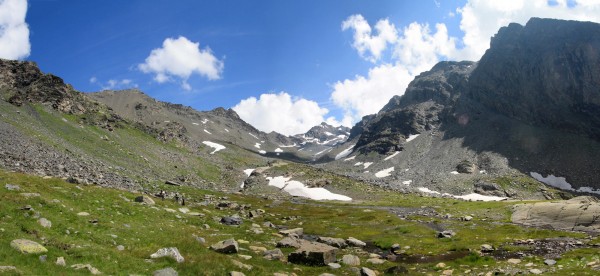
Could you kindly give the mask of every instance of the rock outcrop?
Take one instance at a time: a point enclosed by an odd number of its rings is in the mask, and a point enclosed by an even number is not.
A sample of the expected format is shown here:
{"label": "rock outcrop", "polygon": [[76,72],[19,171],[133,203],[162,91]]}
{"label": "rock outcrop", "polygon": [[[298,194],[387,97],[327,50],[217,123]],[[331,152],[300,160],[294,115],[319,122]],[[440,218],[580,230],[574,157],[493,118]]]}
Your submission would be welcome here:
{"label": "rock outcrop", "polygon": [[543,202],[528,204],[519,204],[514,207],[514,211],[511,218],[514,223],[530,226],[539,227],[549,227],[553,229],[595,232],[600,232],[600,203],[597,198],[586,196],[572,198],[572,199],[564,201],[548,202]]}

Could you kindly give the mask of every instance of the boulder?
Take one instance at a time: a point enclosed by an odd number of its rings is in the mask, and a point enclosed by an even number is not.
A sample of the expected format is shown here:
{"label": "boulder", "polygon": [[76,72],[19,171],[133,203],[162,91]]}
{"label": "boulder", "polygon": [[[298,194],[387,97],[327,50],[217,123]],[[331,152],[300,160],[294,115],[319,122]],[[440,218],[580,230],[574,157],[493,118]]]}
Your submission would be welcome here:
{"label": "boulder", "polygon": [[22,253],[27,254],[39,254],[48,252],[48,250],[40,244],[36,242],[30,240],[22,239],[18,239],[11,241],[10,246],[11,244],[11,247]]}
{"label": "boulder", "polygon": [[152,275],[155,276],[178,276],[178,272],[173,269],[174,268],[169,267],[167,268],[166,268],[154,271]]}
{"label": "boulder", "polygon": [[336,262],[336,253],[337,249],[331,246],[325,244],[313,242],[306,242],[296,251],[289,254],[288,257],[288,262],[292,263],[299,264],[314,266],[324,266],[330,263]]}
{"label": "boulder", "polygon": [[229,225],[239,225],[241,224],[243,220],[239,217],[222,217],[220,221],[222,224]]}
{"label": "boulder", "polygon": [[445,231],[438,232],[437,237],[440,238],[450,238],[456,235],[456,233],[454,231],[450,230],[443,230]]}
{"label": "boulder", "polygon": [[495,250],[494,247],[488,244],[482,244],[480,248],[482,253],[486,253],[493,252]]}
{"label": "boulder", "polygon": [[360,260],[358,256],[349,254],[343,256],[341,262],[346,265],[353,266],[359,266],[360,264]]}
{"label": "boulder", "polygon": [[457,172],[464,174],[472,174],[476,172],[477,170],[477,166],[471,162],[469,161],[464,160],[458,164],[456,168],[457,170]]}
{"label": "boulder", "polygon": [[318,237],[317,241],[325,244],[339,248],[346,248],[347,246],[347,244],[345,240],[340,238],[324,237]]}
{"label": "boulder", "polygon": [[227,240],[221,241],[210,246],[210,249],[215,251],[221,253],[227,254],[238,253],[239,249],[237,241],[233,239],[229,239]]}
{"label": "boulder", "polygon": [[70,267],[73,268],[76,270],[86,269],[93,275],[97,275],[102,274],[98,269],[89,264],[75,264]]}
{"label": "boulder", "polygon": [[513,209],[514,211],[511,218],[513,223],[536,227],[551,227],[557,230],[562,230],[594,232],[600,232],[600,220],[597,219],[597,216],[600,212],[600,204],[595,198],[587,196],[580,196],[565,201],[543,202],[515,205]]}
{"label": "boulder", "polygon": [[185,259],[184,258],[179,252],[177,248],[175,247],[171,247],[167,248],[164,248],[160,249],[149,257],[153,258],[170,257],[175,260],[179,263],[183,263]]}
{"label": "boulder", "polygon": [[65,257],[58,257],[55,263],[56,265],[61,266],[66,266],[66,262],[64,258]]}
{"label": "boulder", "polygon": [[135,202],[143,203],[149,205],[154,205],[155,203],[153,199],[146,195],[141,195],[143,196],[139,196],[134,199]]}
{"label": "boulder", "polygon": [[409,272],[407,268],[401,265],[399,265],[397,266],[391,267],[385,270],[385,274],[397,275],[408,274]]}
{"label": "boulder", "polygon": [[245,274],[241,272],[236,271],[232,271],[228,274],[231,276],[245,276]]}
{"label": "boulder", "polygon": [[481,181],[474,184],[474,192],[480,194],[484,195],[497,196],[502,196],[500,197],[506,196],[506,193],[505,193],[503,188],[499,185],[495,183],[489,182]]}
{"label": "boulder", "polygon": [[283,260],[284,258],[284,256],[281,250],[277,248],[277,249],[270,250],[264,251],[263,255],[264,257],[265,258],[269,260]]}
{"label": "boulder", "polygon": [[18,191],[20,190],[20,186],[18,185],[9,184],[5,184],[5,188],[10,191]]}
{"label": "boulder", "polygon": [[52,222],[45,218],[41,218],[37,220],[39,221],[38,222],[42,227],[47,228],[51,228],[52,226]]}
{"label": "boulder", "polygon": [[279,231],[279,234],[286,236],[290,236],[301,237],[303,234],[303,228],[295,228],[293,229],[283,230]]}
{"label": "boulder", "polygon": [[301,247],[303,243],[308,242],[308,241],[292,237],[286,237],[284,238],[278,242],[276,246],[279,247],[287,248],[291,247],[295,248],[299,248]]}
{"label": "boulder", "polygon": [[377,273],[374,271],[368,268],[364,267],[363,266],[360,270],[360,275],[363,276],[377,276]]}
{"label": "boulder", "polygon": [[346,241],[349,246],[358,247],[362,247],[366,246],[366,243],[362,241],[352,237],[349,237]]}

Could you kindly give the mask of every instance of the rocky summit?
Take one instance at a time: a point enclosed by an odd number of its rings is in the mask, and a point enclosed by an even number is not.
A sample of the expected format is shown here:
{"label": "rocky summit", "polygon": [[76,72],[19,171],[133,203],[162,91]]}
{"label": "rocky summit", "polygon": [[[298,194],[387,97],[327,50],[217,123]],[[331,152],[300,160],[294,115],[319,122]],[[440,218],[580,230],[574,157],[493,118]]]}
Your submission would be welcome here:
{"label": "rocky summit", "polygon": [[600,163],[600,24],[533,18],[526,25],[510,24],[497,32],[481,61],[444,61],[417,76],[402,95],[395,96],[376,114],[368,115],[350,129],[322,123],[301,134],[287,136],[274,132],[264,133],[241,119],[233,109],[218,108],[204,112],[182,105],[159,101],[136,89],[82,93],[56,76],[41,71],[33,61],[0,61],[0,274],[33,275],[105,274],[112,275],[347,275],[417,274],[432,275],[515,275],[519,274],[596,275],[600,269],[598,203]]}

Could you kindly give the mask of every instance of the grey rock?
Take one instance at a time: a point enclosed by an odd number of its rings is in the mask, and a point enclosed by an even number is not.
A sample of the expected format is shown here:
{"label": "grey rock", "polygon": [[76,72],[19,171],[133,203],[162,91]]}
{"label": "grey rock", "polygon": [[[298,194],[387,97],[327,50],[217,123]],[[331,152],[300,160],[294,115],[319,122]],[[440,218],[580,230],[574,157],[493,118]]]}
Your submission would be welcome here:
{"label": "grey rock", "polygon": [[471,162],[466,160],[459,163],[456,168],[457,170],[457,172],[465,174],[472,174],[476,172],[477,170],[477,166]]}
{"label": "grey rock", "polygon": [[238,253],[239,249],[237,241],[233,239],[229,239],[227,240],[221,241],[210,246],[210,249],[220,253],[229,254]]}
{"label": "grey rock", "polygon": [[481,252],[486,253],[493,252],[495,250],[494,247],[488,244],[482,244],[480,248]]}
{"label": "grey rock", "polygon": [[271,250],[268,250],[263,252],[264,259],[265,258],[269,260],[282,260],[284,259],[284,255],[282,251],[279,249],[275,249]]}
{"label": "grey rock", "polygon": [[153,199],[146,195],[141,195],[143,196],[139,196],[134,199],[135,202],[142,203],[149,205],[155,205],[155,203]]}
{"label": "grey rock", "polygon": [[368,268],[364,267],[363,266],[360,270],[360,275],[363,276],[377,276],[377,274],[372,270]]}
{"label": "grey rock", "polygon": [[125,250],[125,247],[122,245],[118,245],[117,248],[118,251],[122,251]]}
{"label": "grey rock", "polygon": [[450,238],[456,235],[456,233],[454,231],[450,230],[443,230],[445,231],[438,232],[437,237],[440,238]]}
{"label": "grey rock", "polygon": [[245,276],[245,274],[241,272],[236,271],[232,271],[228,274],[231,276]]}
{"label": "grey rock", "polygon": [[14,272],[18,272],[17,268],[14,266],[0,266],[0,273],[7,273]]}
{"label": "grey rock", "polygon": [[362,241],[352,237],[349,237],[346,241],[349,246],[358,247],[362,247],[366,246],[366,243]]}
{"label": "grey rock", "polygon": [[546,259],[545,261],[544,259],[544,264],[549,265],[547,266],[552,266],[556,264],[556,260],[550,259]]}
{"label": "grey rock", "polygon": [[341,268],[341,265],[337,263],[329,263],[328,266],[332,269],[337,269]]}
{"label": "grey rock", "polygon": [[597,214],[600,213],[600,204],[596,198],[586,196],[573,198],[565,201],[541,202],[537,203],[521,204],[514,206],[514,211],[511,217],[512,222],[528,226],[541,227],[545,227],[550,226],[555,229],[560,230],[566,230],[600,232],[600,220],[597,219]]}
{"label": "grey rock", "polygon": [[42,227],[47,228],[51,228],[52,226],[52,222],[45,218],[41,218],[37,220],[39,221],[38,222]]}
{"label": "grey rock", "polygon": [[360,264],[360,258],[358,257],[359,256],[347,254],[349,255],[344,255],[341,260],[342,263],[346,265],[353,266],[359,266]]}
{"label": "grey rock", "polygon": [[7,184],[5,184],[5,188],[10,191],[20,191],[20,189],[21,189],[19,185]]}
{"label": "grey rock", "polygon": [[64,258],[65,257],[57,257],[55,264],[59,266],[66,266],[66,262]]}
{"label": "grey rock", "polygon": [[290,236],[301,237],[303,234],[303,228],[295,228],[293,229],[283,230],[279,231],[279,234],[286,236]]}
{"label": "grey rock", "polygon": [[317,241],[325,244],[339,248],[346,248],[347,246],[346,240],[340,238],[324,237],[318,237]]}
{"label": "grey rock", "polygon": [[47,255],[43,255],[39,256],[39,258],[40,262],[46,262],[47,260]]}
{"label": "grey rock", "polygon": [[324,266],[328,264],[336,261],[336,253],[337,249],[328,245],[314,242],[308,242],[303,244],[300,248],[293,252],[288,255],[288,262],[298,264],[308,265],[315,266]]}
{"label": "grey rock", "polygon": [[223,224],[232,226],[233,225],[241,225],[243,220],[239,217],[222,217],[220,221]]}
{"label": "grey rock", "polygon": [[37,254],[44,253],[48,252],[48,250],[40,244],[36,242],[30,240],[24,239],[17,239],[10,242],[11,247],[20,252],[26,254]]}
{"label": "grey rock", "polygon": [[150,257],[154,259],[154,258],[169,257],[175,260],[179,263],[183,263],[185,260],[176,247],[171,247],[167,248],[162,248],[160,249],[156,252],[150,255]]}
{"label": "grey rock", "polygon": [[401,265],[396,266],[392,267],[391,267],[385,270],[386,275],[387,274],[396,275],[409,274],[409,270],[405,267]]}
{"label": "grey rock", "polygon": [[93,275],[97,275],[102,274],[98,269],[89,264],[75,264],[70,266],[76,270],[86,269]]}
{"label": "grey rock", "polygon": [[166,268],[154,271],[152,275],[155,276],[178,276],[178,272],[174,269],[170,267],[169,267],[167,268]]}
{"label": "grey rock", "polygon": [[538,275],[543,273],[543,271],[539,269],[531,269],[528,271],[532,274],[534,274]]}
{"label": "grey rock", "polygon": [[296,248],[300,248],[304,242],[309,242],[304,240],[293,237],[285,237],[277,243],[277,247],[282,247],[287,248],[291,247]]}

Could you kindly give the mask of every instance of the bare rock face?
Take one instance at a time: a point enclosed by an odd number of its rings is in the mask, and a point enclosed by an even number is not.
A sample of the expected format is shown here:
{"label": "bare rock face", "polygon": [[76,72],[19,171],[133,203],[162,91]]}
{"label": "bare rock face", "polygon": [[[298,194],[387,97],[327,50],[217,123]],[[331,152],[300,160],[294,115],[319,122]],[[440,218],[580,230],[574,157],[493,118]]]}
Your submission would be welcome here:
{"label": "bare rock face", "polygon": [[588,196],[580,196],[565,201],[547,202],[543,202],[528,204],[519,204],[514,207],[514,211],[511,218],[513,223],[537,227],[545,227],[549,226],[554,229],[561,230],[587,231],[592,232],[600,232],[600,222],[598,214],[600,214],[600,203],[596,198]]}

